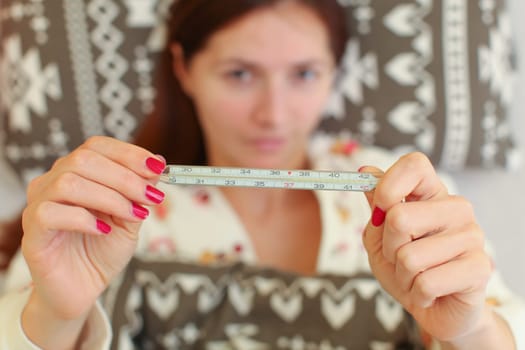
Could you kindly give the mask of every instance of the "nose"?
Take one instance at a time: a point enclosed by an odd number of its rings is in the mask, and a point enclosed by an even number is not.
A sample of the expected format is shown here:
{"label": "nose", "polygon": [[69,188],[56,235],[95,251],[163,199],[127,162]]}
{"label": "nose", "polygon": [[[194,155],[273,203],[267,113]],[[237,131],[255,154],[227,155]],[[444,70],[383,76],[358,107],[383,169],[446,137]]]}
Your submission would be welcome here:
{"label": "nose", "polygon": [[266,127],[275,127],[284,122],[287,115],[287,101],[285,88],[278,81],[269,81],[263,86],[259,92],[258,104],[254,116],[255,121],[260,125]]}

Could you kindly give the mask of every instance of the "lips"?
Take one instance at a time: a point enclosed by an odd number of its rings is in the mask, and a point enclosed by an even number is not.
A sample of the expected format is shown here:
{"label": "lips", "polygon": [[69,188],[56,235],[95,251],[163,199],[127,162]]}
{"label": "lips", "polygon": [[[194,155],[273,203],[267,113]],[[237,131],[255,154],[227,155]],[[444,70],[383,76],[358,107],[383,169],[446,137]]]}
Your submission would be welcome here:
{"label": "lips", "polygon": [[262,152],[272,152],[280,150],[285,144],[285,139],[281,138],[257,138],[259,139],[255,139],[250,142],[253,146],[256,149]]}

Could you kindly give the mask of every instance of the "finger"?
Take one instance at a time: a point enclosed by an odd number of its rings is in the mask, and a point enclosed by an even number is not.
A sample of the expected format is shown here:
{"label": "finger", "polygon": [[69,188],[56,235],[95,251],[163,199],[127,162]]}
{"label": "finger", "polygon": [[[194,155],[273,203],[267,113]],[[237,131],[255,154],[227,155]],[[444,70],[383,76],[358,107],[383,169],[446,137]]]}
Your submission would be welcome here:
{"label": "finger", "polygon": [[[363,233],[363,244],[368,254],[372,270],[378,265],[382,264],[384,259],[382,255],[382,245],[383,229],[382,222],[384,219],[384,212],[374,207],[374,201],[375,189],[371,191],[363,192],[372,211],[372,216]],[[366,172],[372,173],[379,178],[379,183],[384,174],[380,169],[372,166],[364,166],[359,169],[359,172]],[[376,224],[379,220],[382,224]]]}
{"label": "finger", "polygon": [[119,192],[109,187],[103,186],[97,183],[73,173],[64,173],[57,180],[45,189],[41,196],[49,201],[85,208],[89,210],[100,212],[110,216],[118,217],[126,221],[137,222],[146,218],[149,213],[148,209],[129,199]]}
{"label": "finger", "polygon": [[384,211],[388,211],[392,206],[403,201],[424,200],[442,198],[448,194],[446,188],[437,175],[431,163],[427,157],[421,153],[416,152],[403,156],[391,167],[386,172],[379,182],[374,192],[374,206],[380,208]]}
{"label": "finger", "polygon": [[24,230],[24,237],[31,246],[39,245],[37,246],[47,245],[59,232],[78,233],[90,235],[100,235],[109,234],[113,228],[108,223],[95,217],[90,211],[84,208],[67,205],[54,202],[44,202],[37,205],[30,205],[24,210],[22,223]]}
{"label": "finger", "polygon": [[[371,191],[365,191],[364,194],[366,198],[370,208],[372,212],[371,217],[371,223],[375,226],[381,226],[383,223],[386,215],[385,211],[377,207],[375,207],[374,200],[375,193],[375,189]],[[371,166],[364,166],[359,169],[359,172],[373,173],[375,177],[379,179],[378,184],[376,185],[376,189],[381,181],[382,177],[384,176],[384,172],[378,168]],[[369,230],[366,230],[365,233],[366,234]]]}
{"label": "finger", "polygon": [[417,307],[426,308],[432,306],[436,300],[444,296],[455,295],[466,303],[475,303],[480,301],[483,297],[485,288],[491,273],[491,265],[490,260],[485,253],[474,253],[435,267],[427,270],[417,276],[414,281],[410,294],[411,305]]}
{"label": "finger", "polygon": [[[100,154],[116,163],[134,171],[139,176],[149,179],[154,179],[164,170],[165,162],[163,158],[148,151],[138,146],[109,137],[101,136],[96,136],[90,138],[83,143],[74,153],[78,150],[90,150]],[[83,161],[82,156],[78,161]]]}
{"label": "finger", "polygon": [[396,258],[395,269],[396,279],[400,288],[405,292],[411,290],[415,279],[419,274],[427,270],[449,262],[462,256],[477,251],[479,252],[484,250],[484,240],[482,232],[477,225],[472,224],[457,232],[444,232],[417,240],[405,245],[398,250]]}
{"label": "finger", "polygon": [[444,200],[440,200],[398,203],[389,209],[384,222],[383,243],[383,254],[388,261],[392,263],[396,263],[396,256],[400,248],[409,243],[427,236],[455,228],[459,228],[471,222],[475,222],[475,217],[473,209],[470,203],[461,197],[455,196],[449,196]]}
{"label": "finger", "polygon": [[[374,176],[380,180],[384,176],[384,172],[378,168],[377,167],[369,166],[362,166],[358,171],[362,173],[370,173],[374,174]],[[371,191],[367,191],[363,192],[366,198],[371,209],[373,209],[373,208],[375,189]]]}
{"label": "finger", "polygon": [[376,226],[369,222],[363,234],[363,244],[367,252],[370,267],[372,272],[385,290],[397,300],[402,300],[403,295],[400,288],[398,288],[396,279],[395,278],[395,265],[392,264],[385,259],[382,253],[382,226]]}
{"label": "finger", "polygon": [[36,197],[42,194],[43,189],[53,188],[58,187],[65,187],[69,190],[74,186],[80,188],[80,181],[69,174],[74,174],[79,177],[112,189],[135,202],[145,204],[159,204],[164,198],[164,194],[153,186],[152,182],[142,177],[130,169],[90,149],[82,148],[73,152],[68,158],[61,161],[61,164],[56,166],[52,173],[47,174],[45,178],[38,179],[30,184],[28,188],[28,200],[31,201]]}

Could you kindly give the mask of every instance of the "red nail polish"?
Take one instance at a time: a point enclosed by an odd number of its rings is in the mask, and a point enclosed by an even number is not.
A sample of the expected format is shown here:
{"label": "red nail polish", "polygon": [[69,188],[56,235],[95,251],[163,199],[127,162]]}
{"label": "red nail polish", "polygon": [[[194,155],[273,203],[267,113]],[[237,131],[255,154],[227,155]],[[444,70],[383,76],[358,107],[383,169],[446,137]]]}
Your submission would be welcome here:
{"label": "red nail polish", "polygon": [[163,171],[165,167],[165,163],[162,161],[158,159],[151,157],[146,160],[146,166],[152,171],[157,174],[161,174]]}
{"label": "red nail polish", "polygon": [[366,167],[367,166],[361,166],[358,170],[358,172],[362,172]]}
{"label": "red nail polish", "polygon": [[110,233],[112,229],[110,225],[99,219],[97,219],[96,222],[97,228],[101,233],[106,234],[106,235]]}
{"label": "red nail polish", "polygon": [[384,211],[377,207],[375,207],[373,211],[371,220],[372,224],[376,227],[381,226],[384,222],[386,215],[386,214]]}
{"label": "red nail polish", "polygon": [[159,190],[152,186],[148,185],[146,188],[146,197],[154,203],[159,204],[164,200],[165,194]]}
{"label": "red nail polish", "polygon": [[133,203],[132,205],[132,209],[133,215],[137,217],[138,218],[143,220],[147,218],[149,214],[149,210],[137,204]]}

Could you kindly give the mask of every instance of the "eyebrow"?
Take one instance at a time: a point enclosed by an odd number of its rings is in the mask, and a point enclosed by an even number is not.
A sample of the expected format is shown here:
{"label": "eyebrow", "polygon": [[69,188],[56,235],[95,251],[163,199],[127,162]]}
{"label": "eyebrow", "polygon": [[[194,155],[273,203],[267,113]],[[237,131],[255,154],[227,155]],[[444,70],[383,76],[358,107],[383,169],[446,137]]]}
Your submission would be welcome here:
{"label": "eyebrow", "polygon": [[[216,66],[231,65],[241,65],[247,67],[251,69],[257,69],[263,65],[258,64],[257,62],[240,58],[226,58],[224,59],[219,59],[216,64]],[[326,60],[322,59],[309,59],[305,60],[299,61],[289,63],[289,66],[297,67],[314,66],[329,66],[330,62]]]}

